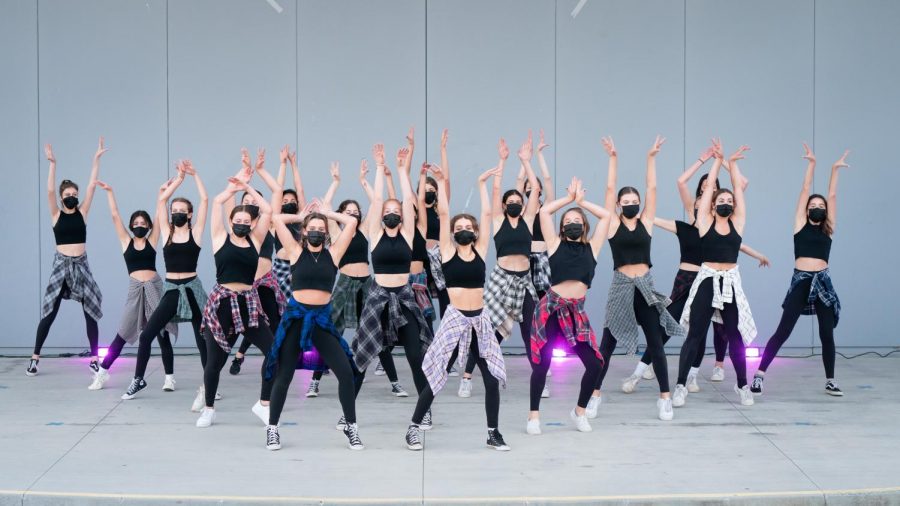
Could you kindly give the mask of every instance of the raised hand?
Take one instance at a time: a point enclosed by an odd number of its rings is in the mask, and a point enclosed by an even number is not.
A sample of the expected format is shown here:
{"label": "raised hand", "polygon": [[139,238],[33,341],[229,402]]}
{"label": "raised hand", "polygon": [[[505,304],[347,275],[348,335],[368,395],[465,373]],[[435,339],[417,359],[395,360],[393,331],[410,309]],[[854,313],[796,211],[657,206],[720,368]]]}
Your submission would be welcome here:
{"label": "raised hand", "polygon": [[384,145],[380,143],[373,145],[372,152],[373,156],[378,166],[384,166],[385,165]]}
{"label": "raised hand", "polygon": [[105,183],[97,179],[96,184],[96,185],[104,190],[108,191],[112,191],[112,187]]}
{"label": "raised hand", "polygon": [[297,151],[293,151],[288,155],[288,159],[290,162],[292,166],[296,167],[297,165]]}
{"label": "raised hand", "polygon": [[258,150],[255,167],[255,170],[259,171],[264,170],[265,156],[265,148],[259,148]]}
{"label": "raised hand", "polygon": [[701,154],[699,158],[698,158],[701,163],[704,163],[714,156],[715,151],[714,147],[710,146],[702,153]]}
{"label": "raised hand", "polygon": [[442,132],[441,139],[441,149],[446,149],[448,140],[448,129],[444,128]]}
{"label": "raised hand", "polygon": [[228,180],[231,185],[237,190],[242,190],[246,191],[248,187],[246,182],[236,177],[229,177]]}
{"label": "raised hand", "polygon": [[741,145],[729,158],[729,162],[732,163],[736,162],[738,160],[744,159],[743,152],[750,150],[749,146]]}
{"label": "raised hand", "polygon": [[410,151],[408,147],[403,147],[398,150],[397,157],[397,166],[402,167],[406,165],[408,161],[410,155]]}
{"label": "raised hand", "polygon": [[574,200],[576,204],[581,205],[585,199],[586,191],[581,180],[576,178],[576,185],[575,189]]}
{"label": "raised hand", "polygon": [[569,185],[566,190],[567,191],[567,195],[570,200],[574,201],[577,195],[577,191],[580,184],[580,182],[577,177],[573,177]]}
{"label": "raised hand", "polygon": [[181,170],[186,174],[192,176],[196,175],[196,169],[194,168],[190,159],[186,159],[181,162],[182,168]]}
{"label": "raised hand", "polygon": [[314,198],[307,206],[310,210],[310,212],[320,212],[320,210],[324,208],[323,204],[319,198]]}
{"label": "raised hand", "polygon": [[724,155],[721,140],[718,138],[712,138],[711,141],[712,142],[713,156],[721,161],[724,157]]}
{"label": "raised hand", "polygon": [[849,166],[846,162],[846,158],[849,154],[850,150],[846,150],[843,154],[840,159],[839,159],[834,163],[833,168],[842,168],[849,167]]}
{"label": "raised hand", "polygon": [[483,183],[487,181],[490,177],[494,176],[498,176],[501,174],[499,168],[495,166],[494,168],[489,169],[480,175],[478,179],[479,183]]}
{"label": "raised hand", "polygon": [[807,143],[804,142],[803,145],[804,150],[804,154],[802,158],[807,160],[811,163],[815,163],[816,162],[816,158],[813,152],[809,147]]}
{"label": "raised hand", "polygon": [[415,145],[414,134],[414,126],[411,126],[406,137],[409,149],[411,150],[413,149]]}
{"label": "raised hand", "polygon": [[290,154],[289,146],[286,144],[280,151],[279,156],[280,154],[280,163],[282,164],[286,164]]}
{"label": "raised hand", "polygon": [[504,161],[508,159],[509,153],[509,149],[504,138],[500,138],[498,145],[498,153],[500,157]]}
{"label": "raised hand", "polygon": [[333,181],[335,182],[339,182],[340,180],[339,166],[339,162],[331,162],[330,167],[330,173]]}
{"label": "raised hand", "polygon": [[608,156],[612,157],[617,155],[616,149],[612,138],[608,136],[601,138],[601,142]]}
{"label": "raised hand", "polygon": [[249,172],[252,170],[251,167],[250,157],[248,149],[244,147],[245,148],[241,148],[241,157],[242,169],[247,172]]}
{"label": "raised hand", "polygon": [[368,166],[367,161],[366,159],[362,159],[360,163],[360,167],[359,176],[361,181],[364,181],[366,179],[368,172]]}
{"label": "raised hand", "polygon": [[164,193],[167,188],[174,182],[174,177],[169,179],[165,182],[159,187],[159,194],[160,194]]}
{"label": "raised hand", "polygon": [[655,157],[659,152],[666,139],[657,134],[654,144],[648,152],[648,157]]}
{"label": "raised hand", "polygon": [[539,142],[537,147],[537,151],[540,152],[549,146],[550,145],[545,142],[544,130],[540,128],[539,133]]}
{"label": "raised hand", "polygon": [[47,143],[44,148],[46,159],[51,163],[56,163],[56,161],[55,157],[53,153],[51,144]]}
{"label": "raised hand", "polygon": [[109,151],[107,150],[109,149],[104,147],[104,139],[101,135],[99,138],[97,151],[95,152],[94,159],[97,160],[106,152]]}
{"label": "raised hand", "polygon": [[427,164],[422,167],[428,170],[427,171],[431,173],[433,178],[438,182],[444,182],[445,176],[441,167],[437,165]]}
{"label": "raised hand", "polygon": [[533,151],[533,144],[532,135],[530,131],[527,139],[522,145],[519,150],[517,154],[520,160],[527,161],[531,159]]}

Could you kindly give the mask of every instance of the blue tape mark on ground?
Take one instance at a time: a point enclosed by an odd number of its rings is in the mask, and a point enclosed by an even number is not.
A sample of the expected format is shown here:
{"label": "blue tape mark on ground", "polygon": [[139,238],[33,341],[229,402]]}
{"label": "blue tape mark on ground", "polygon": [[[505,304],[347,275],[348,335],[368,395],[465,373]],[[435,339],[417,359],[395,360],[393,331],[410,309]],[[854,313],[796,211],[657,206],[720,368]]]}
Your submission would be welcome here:
{"label": "blue tape mark on ground", "polygon": [[875,388],[871,385],[858,385],[857,388],[862,389],[872,389]]}
{"label": "blue tape mark on ground", "polygon": [[45,425],[50,426],[60,426],[64,425],[64,422],[49,422]]}
{"label": "blue tape mark on ground", "polygon": [[283,426],[295,426],[299,424],[296,422],[281,422],[280,425]]}
{"label": "blue tape mark on ground", "polygon": [[561,422],[550,422],[545,424],[547,426],[563,426],[565,425]]}

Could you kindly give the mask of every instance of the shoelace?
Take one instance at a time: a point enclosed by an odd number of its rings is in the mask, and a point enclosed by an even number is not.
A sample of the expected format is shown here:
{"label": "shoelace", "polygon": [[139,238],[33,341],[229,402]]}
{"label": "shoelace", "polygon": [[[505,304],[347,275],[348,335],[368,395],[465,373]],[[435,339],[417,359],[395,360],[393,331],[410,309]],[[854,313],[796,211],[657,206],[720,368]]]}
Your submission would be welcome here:
{"label": "shoelace", "polygon": [[422,422],[420,425],[424,425],[428,426],[432,425],[432,417],[430,409],[429,409],[423,417]]}
{"label": "shoelace", "polygon": [[410,426],[407,433],[407,443],[411,445],[421,444],[420,431],[418,427],[414,426]]}
{"label": "shoelace", "polygon": [[344,416],[342,416],[339,418],[338,425],[342,425],[346,426],[347,424]]}
{"label": "shoelace", "polygon": [[354,424],[349,424],[345,430],[345,432],[351,445],[356,446],[362,445],[361,439],[359,438],[358,431],[358,427]]}
{"label": "shoelace", "polygon": [[267,445],[280,444],[280,437],[278,432],[276,428],[270,427],[267,431]]}
{"label": "shoelace", "polygon": [[127,391],[128,394],[131,395],[137,392],[140,385],[140,381],[142,381],[137,378],[134,378],[131,383]]}
{"label": "shoelace", "polygon": [[498,430],[489,431],[489,439],[491,444],[498,446],[504,446],[506,445],[501,434],[500,434]]}

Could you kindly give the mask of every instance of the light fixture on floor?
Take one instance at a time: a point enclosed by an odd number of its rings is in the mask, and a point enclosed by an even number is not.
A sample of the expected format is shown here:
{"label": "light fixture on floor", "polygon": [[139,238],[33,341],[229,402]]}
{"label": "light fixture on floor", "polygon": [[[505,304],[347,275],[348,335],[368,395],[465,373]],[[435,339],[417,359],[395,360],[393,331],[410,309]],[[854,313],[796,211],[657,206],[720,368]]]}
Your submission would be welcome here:
{"label": "light fixture on floor", "polygon": [[564,349],[558,348],[554,348],[552,351],[552,356],[555,357],[566,357],[567,355],[566,351]]}
{"label": "light fixture on floor", "polygon": [[98,353],[98,357],[101,358],[101,359],[106,357],[108,353],[108,348],[104,348],[99,348]]}
{"label": "light fixture on floor", "polygon": [[760,357],[759,348],[751,347],[747,347],[745,350],[745,357],[750,358],[756,358]]}

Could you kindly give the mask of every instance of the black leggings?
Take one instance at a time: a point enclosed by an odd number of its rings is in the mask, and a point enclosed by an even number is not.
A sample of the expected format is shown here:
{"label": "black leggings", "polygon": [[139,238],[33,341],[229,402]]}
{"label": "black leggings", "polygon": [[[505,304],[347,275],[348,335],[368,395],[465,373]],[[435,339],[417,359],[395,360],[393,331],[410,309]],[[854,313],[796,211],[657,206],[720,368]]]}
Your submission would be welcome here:
{"label": "black leggings", "polygon": [[[723,324],[713,322],[713,333],[715,353],[717,362],[723,362],[727,349],[727,338]],[[680,320],[687,298],[682,296],[680,299],[672,302],[666,309],[676,321]],[[693,367],[699,368],[705,355],[706,341],[704,338],[704,344],[698,348],[697,354],[693,363]],[[643,354],[641,360],[645,364],[650,365],[652,360],[649,344],[648,342],[648,347]],[[662,344],[665,345],[671,337],[663,332],[662,337]]]}
{"label": "black leggings", "polygon": [[[551,364],[554,341],[553,336],[563,336],[557,317],[555,313],[548,318],[545,329],[548,340],[540,350],[540,364],[534,364],[530,358],[529,350],[529,361],[532,366],[530,382],[530,411],[539,411],[542,392],[546,382],[546,376]],[[588,342],[576,342],[573,349],[585,367],[585,371],[582,377],[577,405],[582,408],[586,407],[603,368],[602,362]],[[565,341],[563,337],[556,338]]]}
{"label": "black leggings", "polygon": [[[52,310],[48,315],[41,319],[37,328],[35,344],[33,351],[34,355],[40,355],[41,351],[50,329],[57,315],[62,299],[62,294],[67,290],[67,286],[64,281],[61,290],[54,303]],[[97,321],[84,310],[85,325],[92,357],[98,356],[98,350],[99,334]]]}
{"label": "black leggings", "polygon": [[[165,330],[158,338],[162,361],[164,366],[165,374],[169,375],[174,374],[174,353],[169,333]],[[119,356],[126,342],[124,339],[117,334],[115,338],[108,348],[107,353],[101,364],[102,368],[108,370]]]}
{"label": "black leggings", "polygon": [[[219,345],[212,334],[211,330],[207,328],[202,334],[205,340],[207,360],[204,369],[204,381],[206,406],[213,408],[221,371],[227,362],[228,354]],[[268,327],[263,325],[256,327],[248,327],[249,317],[246,302],[244,296],[239,296],[239,306],[241,318],[245,325],[244,337],[248,339],[267,357],[273,342],[273,337]],[[226,338],[229,346],[234,346],[238,336],[233,333],[233,324],[230,301],[223,298],[217,310],[217,316],[222,328],[226,333]],[[262,381],[260,397],[260,401],[268,401],[272,390],[272,380],[265,381],[265,374],[267,359],[263,359],[261,370]]]}
{"label": "black leggings", "polygon": [[[499,382],[490,372],[488,368],[487,361],[479,355],[478,340],[475,332],[473,328],[469,351],[470,355],[474,355],[477,364],[482,374],[485,390],[485,409],[487,421],[487,427],[493,429],[498,427],[500,393],[499,390]],[[434,394],[431,389],[430,385],[426,384],[426,388],[420,393],[412,419],[412,423],[416,424],[420,424],[424,416],[433,403],[434,398]]]}
{"label": "black leggings", "polygon": [[[348,358],[337,338],[315,325],[312,331],[312,342],[324,362],[337,378],[339,385],[339,398],[345,420],[349,423],[356,423],[355,398],[355,373],[352,360]],[[288,329],[284,340],[279,350],[277,372],[272,385],[271,392],[270,415],[269,421],[270,425],[277,425],[284,406],[289,387],[292,382],[298,358],[302,352],[300,348],[300,336],[302,329],[302,319],[292,323]]]}
{"label": "black leggings", "polygon": [[[715,310],[712,306],[713,294],[713,278],[709,277],[703,280],[698,287],[695,297],[690,308],[690,325],[687,337],[682,347],[679,363],[679,370],[677,384],[682,385],[686,384],[687,376],[698,352],[698,348],[704,347],[707,334],[711,320]],[[739,315],[736,303],[724,303],[724,309],[720,310],[724,323],[724,329],[729,341],[729,353],[737,378],[738,387],[741,388],[747,384],[746,375],[746,367],[745,346],[738,328]]]}
{"label": "black leggings", "polygon": [[[270,332],[274,335],[276,333],[280,322],[280,315],[276,295],[268,286],[261,286],[257,288],[262,310],[268,316]],[[251,344],[251,343],[245,336],[241,341],[238,351],[241,355],[245,355]]]}
{"label": "black leggings", "polygon": [[[661,393],[666,393],[670,391],[669,385],[666,354],[664,348],[664,343],[668,338],[659,321],[660,316],[655,307],[648,305],[639,290],[635,288],[633,303],[633,308],[636,320],[643,331],[647,342],[647,348],[645,355],[649,354]],[[603,369],[595,385],[596,389],[600,390],[611,361],[611,357],[617,345],[617,341],[608,328],[604,328],[603,334],[600,345],[600,351],[604,361]]]}
{"label": "black leggings", "polygon": [[[428,385],[428,383],[422,370],[423,352],[423,347],[419,337],[420,330],[418,321],[412,311],[401,305],[401,309],[403,316],[406,320],[407,324],[397,330],[399,344],[404,347],[406,358],[410,367],[417,393],[421,394]],[[386,306],[382,315],[382,328],[387,328],[389,316],[388,313],[388,307]],[[363,381],[366,371],[361,371],[360,376],[357,382],[357,396],[362,386]],[[387,374],[387,369],[385,366],[385,371]]]}
{"label": "black leggings", "polygon": [[[523,321],[519,323],[520,332],[525,347],[526,357],[530,352],[530,347],[531,331],[536,302],[531,296],[529,292],[525,292],[522,309]],[[470,353],[465,368],[465,373],[471,375],[474,371],[476,363],[474,358]],[[499,332],[494,332],[498,342],[502,342],[502,337]],[[454,351],[453,360],[454,362],[457,355],[457,351]],[[534,369],[534,364],[529,361]]]}
{"label": "black leggings", "polygon": [[[141,333],[139,339],[138,352],[135,370],[135,377],[143,379],[151,354],[151,347],[153,340],[159,336],[165,327],[176,315],[179,296],[179,290],[173,289],[165,292]],[[202,313],[192,290],[187,287],[186,292],[188,302],[192,312],[191,324],[193,328],[196,343],[201,359],[201,363],[205,367],[207,356],[207,349],[202,337],[200,330],[202,319]],[[181,284],[178,280],[168,280],[172,283]]]}
{"label": "black leggings", "polygon": [[[812,278],[802,281],[790,294],[784,304],[782,317],[776,330],[767,343],[758,369],[765,372],[776,356],[781,347],[788,339],[803,309],[806,305],[811,287]],[[826,379],[833,379],[836,359],[836,353],[833,333],[835,316],[833,307],[826,306],[822,301],[816,298],[815,303],[815,309],[818,322],[819,334],[822,345],[822,357],[826,375]]]}

